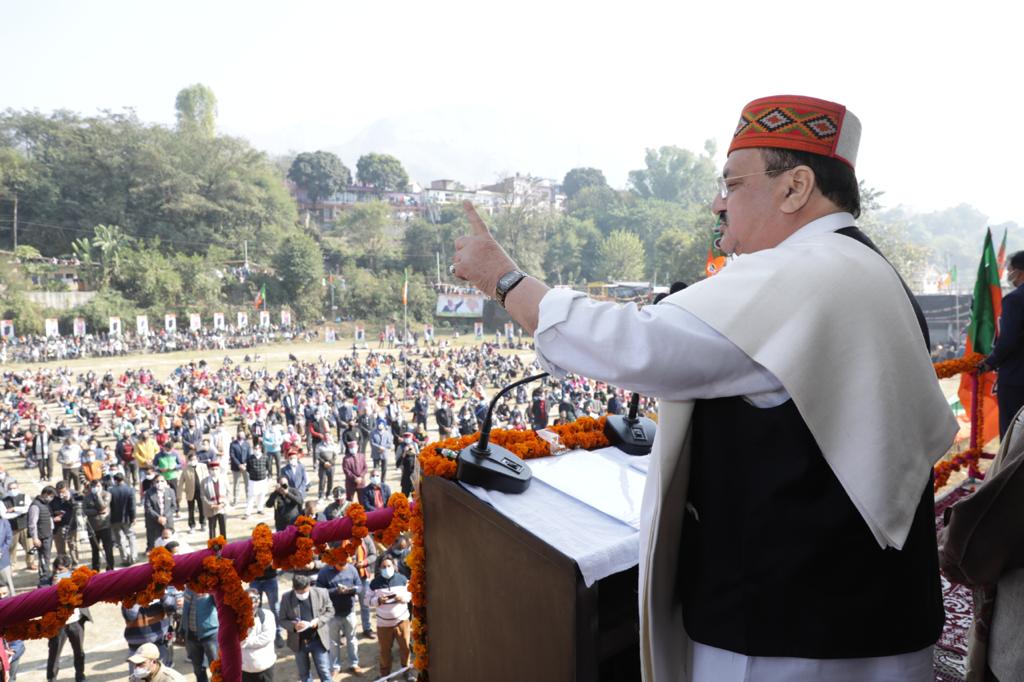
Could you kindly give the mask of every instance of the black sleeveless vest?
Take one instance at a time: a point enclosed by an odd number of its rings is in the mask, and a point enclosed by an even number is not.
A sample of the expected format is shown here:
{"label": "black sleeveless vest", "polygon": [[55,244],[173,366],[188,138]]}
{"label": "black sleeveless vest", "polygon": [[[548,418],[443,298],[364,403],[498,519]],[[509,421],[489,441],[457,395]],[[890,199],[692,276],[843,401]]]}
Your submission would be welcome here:
{"label": "black sleeveless vest", "polygon": [[[937,561],[932,484],[925,486],[904,549],[881,549],[832,471],[792,400],[771,409],[758,409],[739,397],[697,401],[692,420],[692,453],[687,516],[683,525],[679,582],[686,631],[694,641],[746,655],[815,658],[851,658],[884,656],[916,651],[933,644],[941,633],[944,617]],[[874,248],[864,235],[840,231]],[[924,321],[915,300],[911,297],[919,321]]]}

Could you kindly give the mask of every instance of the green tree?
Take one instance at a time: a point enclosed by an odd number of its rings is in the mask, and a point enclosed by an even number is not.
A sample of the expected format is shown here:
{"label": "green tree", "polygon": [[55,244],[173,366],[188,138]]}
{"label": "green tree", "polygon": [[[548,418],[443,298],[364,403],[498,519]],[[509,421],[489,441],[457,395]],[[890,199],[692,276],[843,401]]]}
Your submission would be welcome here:
{"label": "green tree", "polygon": [[305,191],[310,203],[315,204],[337,192],[351,183],[351,173],[338,156],[330,152],[322,151],[304,152],[297,155],[293,161],[287,175],[288,179]]}
{"label": "green tree", "polygon": [[590,167],[577,167],[568,171],[563,181],[562,189],[568,199],[575,197],[582,189],[589,187],[607,187],[607,182],[604,175],[601,170]]}
{"label": "green tree", "polygon": [[197,83],[184,88],[178,92],[175,104],[178,129],[184,132],[196,134],[209,138],[214,137],[217,112],[217,100],[211,88],[205,85]]}
{"label": "green tree", "polygon": [[565,214],[557,220],[547,241],[547,247],[544,259],[544,271],[549,281],[564,284],[582,283],[594,278],[594,267],[599,261],[598,253],[603,237],[591,220],[581,220]]}
{"label": "green tree", "polygon": [[284,241],[274,257],[274,266],[283,289],[300,320],[312,320],[320,313],[323,294],[322,281],[324,277],[323,260],[323,252],[315,240],[309,235],[299,234]]}
{"label": "green tree", "polygon": [[659,282],[668,282],[681,281],[692,283],[702,278],[707,251],[711,239],[701,239],[695,231],[672,227],[662,232],[655,241],[653,262]]}
{"label": "green tree", "polygon": [[688,150],[673,146],[664,146],[658,149],[647,149],[644,169],[629,171],[629,184],[632,191],[642,198],[655,198],[671,202],[708,204],[712,198],[715,188],[716,171],[713,159],[715,148],[714,143],[709,140],[705,145],[705,154],[699,156]]}
{"label": "green tree", "polygon": [[645,257],[643,244],[636,234],[623,230],[615,230],[603,240],[598,251],[599,263],[597,269],[598,276],[611,281],[633,281],[641,279],[644,273]]}
{"label": "green tree", "polygon": [[359,158],[356,165],[356,178],[361,185],[373,187],[380,193],[391,191],[404,191],[409,183],[408,175],[399,160],[395,157],[387,154],[367,153]]}
{"label": "green tree", "polygon": [[171,259],[164,255],[158,245],[153,248],[137,249],[122,267],[119,275],[114,281],[115,286],[126,296],[135,301],[140,308],[152,308],[157,312],[163,312],[169,303],[184,300],[182,296],[183,286],[182,277]]}
{"label": "green tree", "polygon": [[396,243],[394,236],[394,222],[390,206],[384,202],[374,201],[354,205],[343,217],[337,229],[330,234],[340,236],[344,248],[361,260],[372,271],[376,271],[381,262],[391,259],[395,255]]}

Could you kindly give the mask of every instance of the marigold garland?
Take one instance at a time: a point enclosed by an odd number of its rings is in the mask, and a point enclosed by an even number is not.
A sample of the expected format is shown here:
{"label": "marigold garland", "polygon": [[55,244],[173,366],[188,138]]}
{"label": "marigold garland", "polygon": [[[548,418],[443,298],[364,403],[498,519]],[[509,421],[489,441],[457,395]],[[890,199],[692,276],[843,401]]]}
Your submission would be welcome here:
{"label": "marigold garland", "polygon": [[134,605],[146,605],[162,597],[167,586],[171,584],[175,562],[173,554],[164,547],[156,547],[148,553],[148,559],[152,572],[149,584],[142,590],[124,599],[122,603],[125,608],[130,608]]}
{"label": "marigold garland", "polygon": [[985,359],[984,354],[973,352],[968,355],[959,358],[938,362],[933,364],[936,374],[939,379],[943,379],[952,377],[962,373],[975,370],[980,363]]}
{"label": "marigold garland", "polygon": [[40,618],[10,625],[3,630],[3,635],[8,641],[34,639],[48,639],[57,635],[74,612],[82,603],[84,590],[88,582],[97,572],[85,566],[80,566],[72,572],[71,576],[60,580],[57,586],[58,607]]}
{"label": "marigold garland", "polygon": [[[426,671],[429,661],[429,643],[426,608],[423,504],[417,504],[411,511],[409,522],[413,538],[411,551],[405,560],[412,571],[408,587],[412,597],[412,648],[415,655],[414,666],[421,671]],[[460,450],[478,441],[478,434],[442,440],[428,445],[419,454],[421,476],[440,476],[449,480],[454,479],[457,467],[456,458]],[[561,445],[570,450],[594,450],[610,445],[604,433],[606,416],[598,418],[582,417],[572,423],[552,426],[547,428],[558,435]],[[551,445],[532,431],[494,430],[491,434],[491,442],[504,447],[524,460],[551,456]]]}
{"label": "marigold garland", "polygon": [[253,552],[253,561],[246,566],[241,576],[242,581],[251,582],[261,577],[273,562],[272,548],[273,544],[273,533],[266,524],[260,523],[253,530],[251,536]]}
{"label": "marigold garland", "polygon": [[[970,448],[936,464],[933,468],[934,473],[933,490],[938,491],[947,484],[951,474],[967,465],[969,477],[977,478],[981,476],[978,464],[983,453],[982,444],[978,443],[975,447]],[[974,352],[962,357],[932,364],[939,379],[944,379],[966,372],[978,373],[978,367],[986,357],[982,354]],[[974,409],[975,418],[972,424],[972,434],[983,434],[984,419],[983,409]]]}
{"label": "marigold garland", "polygon": [[314,556],[314,542],[311,537],[313,528],[316,523],[315,519],[302,515],[292,524],[298,528],[298,536],[296,540],[296,549],[290,556],[280,559],[275,559],[274,566],[279,569],[288,570],[303,568],[313,562]]}
{"label": "marigold garland", "polygon": [[387,528],[375,532],[375,539],[386,547],[390,547],[398,538],[405,531],[409,528],[411,510],[408,498],[400,492],[394,492],[388,500],[388,505],[393,511],[392,519]]}
{"label": "marigold garland", "polygon": [[321,546],[319,552],[320,560],[341,570],[347,562],[348,558],[354,554],[362,540],[369,532],[367,526],[367,516],[364,508],[361,504],[353,502],[346,507],[345,516],[351,520],[352,525],[350,538],[331,548]]}

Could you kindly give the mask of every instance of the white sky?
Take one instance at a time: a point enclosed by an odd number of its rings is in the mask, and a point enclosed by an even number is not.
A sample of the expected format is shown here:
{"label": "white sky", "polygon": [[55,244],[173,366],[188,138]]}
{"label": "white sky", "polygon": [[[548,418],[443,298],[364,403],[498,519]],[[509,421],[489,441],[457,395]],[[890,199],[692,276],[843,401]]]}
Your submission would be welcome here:
{"label": "white sky", "polygon": [[174,96],[180,88],[198,81],[211,86],[219,101],[218,128],[274,153],[341,147],[379,119],[436,121],[466,115],[507,133],[472,139],[471,155],[515,160],[525,138],[544,141],[529,168],[488,168],[491,177],[508,170],[559,177],[576,164],[602,167],[613,186],[624,186],[627,170],[641,166],[645,147],[676,144],[699,152],[708,137],[718,140],[719,165],[743,103],[758,96],[783,93],[807,94],[845,103],[864,123],[857,175],[886,192],[885,203],[931,211],[966,202],[986,213],[994,224],[1013,219],[1024,226],[1023,185],[1017,166],[1022,150],[1019,22],[1007,15],[1012,3],[870,2],[818,3],[634,1],[609,3],[560,0],[507,2],[248,1],[181,0],[177,2],[0,0],[0,107],[82,111],[134,107],[143,120],[172,124]]}

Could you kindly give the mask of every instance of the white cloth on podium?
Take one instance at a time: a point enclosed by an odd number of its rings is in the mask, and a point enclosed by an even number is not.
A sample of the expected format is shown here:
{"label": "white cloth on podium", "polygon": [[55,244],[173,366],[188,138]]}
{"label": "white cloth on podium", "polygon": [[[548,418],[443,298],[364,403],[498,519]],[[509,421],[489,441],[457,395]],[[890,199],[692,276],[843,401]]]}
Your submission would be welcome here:
{"label": "white cloth on podium", "polygon": [[589,587],[599,580],[637,565],[639,561],[639,538],[640,508],[646,476],[646,456],[629,456],[614,447],[589,452],[576,450],[554,457],[528,460],[534,477],[527,491],[521,494],[507,494],[465,484],[460,485],[538,538],[576,562],[585,585]]}

